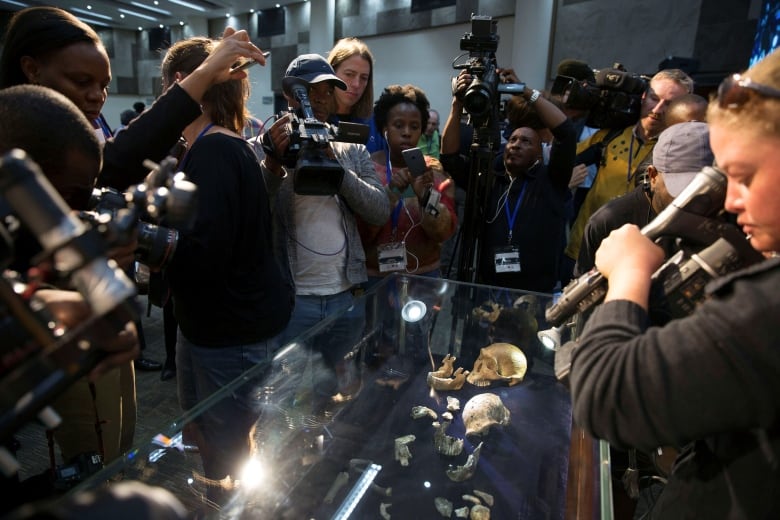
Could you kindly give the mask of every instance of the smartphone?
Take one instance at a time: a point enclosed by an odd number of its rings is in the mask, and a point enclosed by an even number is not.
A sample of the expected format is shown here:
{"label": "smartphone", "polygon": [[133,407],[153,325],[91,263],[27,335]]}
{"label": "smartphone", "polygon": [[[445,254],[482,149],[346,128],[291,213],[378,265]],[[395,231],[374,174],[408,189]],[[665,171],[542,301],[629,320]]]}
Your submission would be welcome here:
{"label": "smartphone", "polygon": [[[250,59],[232,68],[231,69],[231,73],[234,72],[244,70],[258,63],[255,59]],[[262,55],[266,58],[270,57],[271,51],[264,51]]]}
{"label": "smartphone", "polygon": [[428,168],[424,157],[420,149],[415,147],[401,151],[411,174],[413,177],[417,177],[423,174]]}

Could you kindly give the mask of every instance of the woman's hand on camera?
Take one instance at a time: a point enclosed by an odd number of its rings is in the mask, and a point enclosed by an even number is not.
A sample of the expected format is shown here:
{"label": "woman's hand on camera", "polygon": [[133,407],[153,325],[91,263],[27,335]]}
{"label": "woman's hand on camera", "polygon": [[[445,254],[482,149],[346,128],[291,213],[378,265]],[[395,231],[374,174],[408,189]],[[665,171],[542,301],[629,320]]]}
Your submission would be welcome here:
{"label": "woman's hand on camera", "polygon": [[630,300],[642,306],[646,309],[648,305],[648,298],[652,274],[661,266],[664,260],[664,253],[662,249],[648,238],[642,234],[638,226],[631,224],[626,224],[611,232],[609,236],[603,240],[595,255],[595,263],[600,272],[609,280],[609,288],[605,301],[620,299]]}

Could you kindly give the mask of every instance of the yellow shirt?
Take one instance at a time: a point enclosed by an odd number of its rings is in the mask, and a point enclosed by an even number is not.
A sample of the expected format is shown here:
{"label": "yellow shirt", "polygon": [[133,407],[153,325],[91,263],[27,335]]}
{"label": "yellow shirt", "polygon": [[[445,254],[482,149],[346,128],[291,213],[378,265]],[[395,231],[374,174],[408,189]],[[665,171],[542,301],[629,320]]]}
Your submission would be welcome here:
{"label": "yellow shirt", "polygon": [[[585,227],[591,215],[604,204],[613,198],[620,196],[632,190],[635,186],[636,175],[641,174],[637,170],[640,165],[650,153],[657,140],[653,139],[643,143],[634,134],[635,125],[625,129],[609,143],[603,153],[603,158],[593,184],[586,197],[572,227],[568,244],[565,251],[566,255],[573,259],[577,260]],[[577,147],[578,155],[592,145],[603,141],[610,129],[601,129],[589,138],[579,143]]]}

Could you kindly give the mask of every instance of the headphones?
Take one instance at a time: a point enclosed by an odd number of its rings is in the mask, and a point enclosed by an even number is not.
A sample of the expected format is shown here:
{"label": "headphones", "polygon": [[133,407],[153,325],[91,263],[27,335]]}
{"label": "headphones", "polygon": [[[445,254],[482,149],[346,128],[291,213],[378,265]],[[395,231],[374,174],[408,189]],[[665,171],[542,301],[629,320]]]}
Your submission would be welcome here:
{"label": "headphones", "polygon": [[638,184],[641,185],[643,191],[647,196],[652,196],[653,192],[652,188],[650,175],[646,169],[642,174],[639,175]]}
{"label": "headphones", "polygon": [[388,138],[388,134],[387,130],[385,130],[383,136],[384,134],[384,138],[387,142]]}
{"label": "headphones", "polygon": [[646,174],[643,174],[641,182],[643,191],[649,195],[652,195],[652,190],[650,176]]}

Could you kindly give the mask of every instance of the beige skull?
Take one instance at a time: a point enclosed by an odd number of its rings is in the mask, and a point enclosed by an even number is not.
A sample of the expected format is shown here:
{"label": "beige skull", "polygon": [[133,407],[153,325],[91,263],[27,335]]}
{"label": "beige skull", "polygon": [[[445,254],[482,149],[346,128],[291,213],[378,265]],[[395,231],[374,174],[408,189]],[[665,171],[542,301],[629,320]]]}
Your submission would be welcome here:
{"label": "beige skull", "polygon": [[498,395],[491,393],[483,393],[475,396],[468,401],[463,410],[462,416],[465,427],[465,432],[466,436],[477,435],[486,435],[492,426],[507,426],[510,422],[510,411],[506,408]]}
{"label": "beige skull", "polygon": [[527,369],[527,359],[523,352],[517,347],[508,343],[495,343],[480,349],[480,355],[476,360],[473,368],[467,377],[467,381],[475,386],[484,387],[489,386],[493,381],[506,382],[510,387],[522,381]]}

